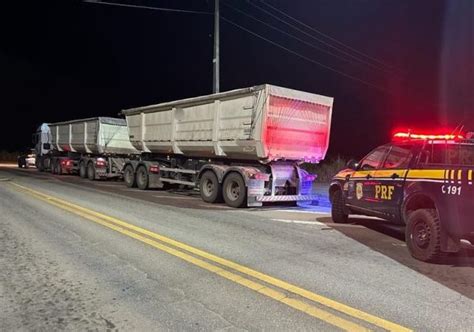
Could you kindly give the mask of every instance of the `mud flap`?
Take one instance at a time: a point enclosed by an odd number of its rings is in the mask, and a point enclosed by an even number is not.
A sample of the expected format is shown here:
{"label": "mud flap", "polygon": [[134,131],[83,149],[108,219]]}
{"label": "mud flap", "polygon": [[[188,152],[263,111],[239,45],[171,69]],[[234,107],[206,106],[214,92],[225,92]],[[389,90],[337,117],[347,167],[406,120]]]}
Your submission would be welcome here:
{"label": "mud flap", "polygon": [[250,179],[247,182],[247,206],[250,207],[259,207],[263,205],[262,202],[257,201],[257,197],[259,196],[263,196],[265,191],[264,184],[264,180]]}

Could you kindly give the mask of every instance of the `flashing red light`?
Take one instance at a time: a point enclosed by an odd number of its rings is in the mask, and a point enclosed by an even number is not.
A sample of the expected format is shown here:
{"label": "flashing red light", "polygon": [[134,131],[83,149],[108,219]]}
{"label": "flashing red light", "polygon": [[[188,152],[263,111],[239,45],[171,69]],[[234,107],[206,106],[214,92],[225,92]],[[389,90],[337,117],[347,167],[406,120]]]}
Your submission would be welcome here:
{"label": "flashing red light", "polygon": [[411,139],[432,140],[448,140],[463,139],[464,137],[463,135],[443,134],[416,134],[408,132],[399,132],[394,134],[393,138],[404,139],[402,138]]}
{"label": "flashing red light", "polygon": [[160,171],[159,165],[151,165],[149,169],[150,174],[151,173],[158,174]]}

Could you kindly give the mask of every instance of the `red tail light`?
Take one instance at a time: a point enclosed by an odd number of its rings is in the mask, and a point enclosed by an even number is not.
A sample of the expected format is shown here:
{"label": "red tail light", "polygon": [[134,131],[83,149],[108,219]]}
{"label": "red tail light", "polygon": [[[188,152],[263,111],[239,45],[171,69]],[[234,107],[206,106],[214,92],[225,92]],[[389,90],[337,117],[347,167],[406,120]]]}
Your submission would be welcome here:
{"label": "red tail light", "polygon": [[97,159],[96,162],[96,167],[106,167],[106,161],[103,159]]}
{"label": "red tail light", "polygon": [[252,175],[252,178],[258,180],[269,181],[270,176],[269,174],[261,173],[256,173]]}
{"label": "red tail light", "polygon": [[304,176],[304,181],[309,182],[313,182],[317,177],[317,175],[312,174],[308,174]]}
{"label": "red tail light", "polygon": [[72,167],[73,165],[73,160],[68,159],[65,159],[61,160],[61,166],[66,167]]}
{"label": "red tail light", "polygon": [[149,172],[152,173],[156,174],[160,172],[160,170],[159,165],[151,165],[149,169]]}

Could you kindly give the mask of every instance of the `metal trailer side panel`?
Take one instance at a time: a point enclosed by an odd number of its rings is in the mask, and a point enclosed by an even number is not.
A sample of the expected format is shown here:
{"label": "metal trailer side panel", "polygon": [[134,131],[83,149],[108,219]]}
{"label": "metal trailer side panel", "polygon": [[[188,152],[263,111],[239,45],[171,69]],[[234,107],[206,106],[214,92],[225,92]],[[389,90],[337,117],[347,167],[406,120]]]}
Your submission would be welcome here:
{"label": "metal trailer side panel", "polygon": [[181,154],[191,157],[224,157],[232,159],[251,160],[266,162],[278,160],[289,160],[317,162],[325,157],[329,140],[329,129],[333,102],[332,98],[269,85],[256,86],[258,87],[235,90],[208,96],[193,98],[123,111],[126,116],[132,144],[141,151],[154,153]]}
{"label": "metal trailer side panel", "polygon": [[76,120],[52,124],[50,126],[53,139],[53,148],[59,151],[66,151],[75,152],[83,154],[136,154],[137,150],[131,145],[125,120],[105,117],[100,117],[96,118],[92,118]]}
{"label": "metal trailer side panel", "polygon": [[128,129],[125,123],[119,125],[111,123],[103,122],[99,122],[99,129],[97,143],[98,141],[97,149],[98,153],[103,154],[135,154],[139,152],[135,149],[132,145],[129,139]]}

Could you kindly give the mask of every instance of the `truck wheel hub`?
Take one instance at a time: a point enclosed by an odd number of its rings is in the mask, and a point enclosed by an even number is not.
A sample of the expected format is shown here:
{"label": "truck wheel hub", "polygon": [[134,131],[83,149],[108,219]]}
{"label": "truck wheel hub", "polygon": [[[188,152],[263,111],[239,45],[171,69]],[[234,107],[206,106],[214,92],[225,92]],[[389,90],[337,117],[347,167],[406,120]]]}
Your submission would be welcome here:
{"label": "truck wheel hub", "polygon": [[206,196],[208,196],[212,195],[214,189],[214,185],[213,185],[212,181],[208,180],[207,179],[204,185],[204,188]]}
{"label": "truck wheel hub", "polygon": [[235,200],[239,198],[240,194],[240,187],[238,183],[234,181],[229,185],[228,190],[228,195],[231,199]]}

